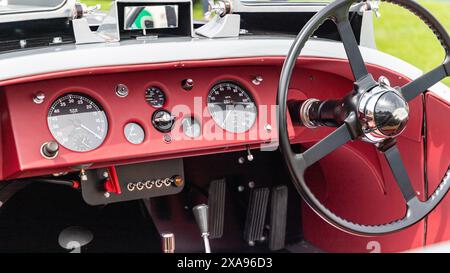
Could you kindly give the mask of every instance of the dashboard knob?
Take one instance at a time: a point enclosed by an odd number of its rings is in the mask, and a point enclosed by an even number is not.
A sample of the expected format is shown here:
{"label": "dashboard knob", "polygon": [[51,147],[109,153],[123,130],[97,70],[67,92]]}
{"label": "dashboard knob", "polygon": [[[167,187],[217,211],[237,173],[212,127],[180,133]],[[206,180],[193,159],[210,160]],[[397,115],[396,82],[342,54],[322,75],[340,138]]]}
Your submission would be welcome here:
{"label": "dashboard knob", "polygon": [[187,91],[193,90],[192,89],[194,85],[194,81],[193,80],[189,78],[190,79],[184,79],[182,82],[182,88]]}
{"label": "dashboard knob", "polygon": [[45,98],[45,94],[41,92],[40,92],[36,94],[35,94],[33,98],[33,101],[37,104],[42,104],[44,102]]}
{"label": "dashboard knob", "polygon": [[152,123],[157,130],[164,133],[169,132],[171,131],[175,121],[175,117],[171,115],[171,113],[166,110],[158,110],[156,111],[155,111],[152,117]]}
{"label": "dashboard knob", "polygon": [[127,97],[129,93],[129,90],[127,86],[123,84],[118,84],[115,89],[116,95],[121,98]]}
{"label": "dashboard knob", "polygon": [[184,182],[183,178],[181,176],[177,175],[175,176],[173,176],[171,180],[173,181],[173,185],[177,187],[183,186]]}
{"label": "dashboard knob", "polygon": [[59,150],[59,146],[57,142],[55,141],[50,141],[45,143],[44,143],[41,148],[41,153],[44,157],[48,159],[52,159],[56,157],[58,154]]}
{"label": "dashboard knob", "polygon": [[162,245],[162,249],[163,253],[174,253],[175,249],[175,237],[173,233],[162,233],[161,236]]}

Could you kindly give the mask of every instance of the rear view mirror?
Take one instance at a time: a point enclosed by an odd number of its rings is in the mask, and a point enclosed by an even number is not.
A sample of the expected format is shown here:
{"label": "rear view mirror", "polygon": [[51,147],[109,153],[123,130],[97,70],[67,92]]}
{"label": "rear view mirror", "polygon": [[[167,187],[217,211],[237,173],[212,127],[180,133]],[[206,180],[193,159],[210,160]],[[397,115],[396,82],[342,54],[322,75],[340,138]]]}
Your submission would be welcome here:
{"label": "rear view mirror", "polygon": [[178,27],[178,5],[156,5],[154,6],[126,6],[124,10],[124,30],[136,30],[153,29],[176,28]]}

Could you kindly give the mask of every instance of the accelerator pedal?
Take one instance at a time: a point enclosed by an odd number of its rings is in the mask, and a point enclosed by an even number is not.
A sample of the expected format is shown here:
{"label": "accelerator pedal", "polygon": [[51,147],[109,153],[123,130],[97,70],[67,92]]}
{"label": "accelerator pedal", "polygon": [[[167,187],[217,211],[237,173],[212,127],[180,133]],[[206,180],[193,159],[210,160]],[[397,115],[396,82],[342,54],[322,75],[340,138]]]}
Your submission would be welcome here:
{"label": "accelerator pedal", "polygon": [[279,250],[285,248],[286,227],[287,215],[287,210],[288,190],[287,186],[283,185],[272,188],[271,195],[270,220],[269,246],[269,249],[273,251]]}
{"label": "accelerator pedal", "polygon": [[263,233],[265,224],[265,220],[269,198],[269,194],[270,192],[268,188],[256,188],[251,191],[250,195],[245,224],[244,231],[244,240],[248,242],[250,245],[259,240],[263,239]]}
{"label": "accelerator pedal", "polygon": [[226,179],[222,179],[218,180],[211,181],[209,189],[208,199],[209,215],[210,235],[210,239],[222,238],[223,234],[223,230],[225,209],[226,187]]}

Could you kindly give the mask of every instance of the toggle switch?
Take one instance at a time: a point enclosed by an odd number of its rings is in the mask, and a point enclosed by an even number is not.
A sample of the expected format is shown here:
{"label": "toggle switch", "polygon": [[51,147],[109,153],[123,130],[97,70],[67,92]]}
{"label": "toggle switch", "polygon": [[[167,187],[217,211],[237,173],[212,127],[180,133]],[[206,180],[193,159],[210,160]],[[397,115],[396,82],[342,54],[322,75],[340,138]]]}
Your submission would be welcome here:
{"label": "toggle switch", "polygon": [[250,149],[248,145],[247,147],[247,160],[251,162],[251,160],[252,162],[254,158],[253,154],[252,154]]}

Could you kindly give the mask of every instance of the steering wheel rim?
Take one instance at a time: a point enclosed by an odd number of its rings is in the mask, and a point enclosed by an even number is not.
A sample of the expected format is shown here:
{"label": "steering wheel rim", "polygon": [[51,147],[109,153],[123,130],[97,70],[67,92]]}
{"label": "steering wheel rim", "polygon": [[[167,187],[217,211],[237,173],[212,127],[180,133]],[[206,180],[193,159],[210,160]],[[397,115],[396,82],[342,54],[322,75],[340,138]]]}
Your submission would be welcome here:
{"label": "steering wheel rim", "polygon": [[[324,220],[335,227],[348,233],[365,236],[379,235],[395,232],[406,228],[418,222],[431,212],[442,200],[450,188],[450,166],[441,182],[429,199],[423,202],[419,200],[412,186],[400,156],[394,137],[400,134],[404,128],[396,135],[378,139],[376,144],[384,154],[407,205],[407,212],[403,218],[395,221],[378,225],[363,225],[349,221],[338,216],[328,209],[316,198],[307,185],[304,178],[304,173],[307,168],[325,156],[351,140],[362,139],[367,139],[357,110],[358,106],[362,105],[363,97],[378,88],[382,88],[380,84],[375,82],[365,65],[348,18],[351,5],[358,1],[355,0],[336,0],[315,14],[299,33],[291,47],[285,61],[281,72],[278,92],[280,148],[292,178],[295,188],[308,205]],[[355,79],[354,90],[343,100],[343,104],[352,105],[343,118],[337,122],[338,129],[302,153],[296,154],[292,151],[289,141],[287,127],[287,97],[290,81],[298,56],[308,40],[318,28],[326,20],[330,18],[336,23]],[[413,0],[385,0],[391,3],[396,4],[412,12],[425,22],[438,38],[446,52],[446,56],[442,64],[436,68],[400,88],[383,88],[389,92],[397,95],[406,103],[424,92],[430,87],[444,78],[450,75],[450,39],[445,29],[429,11]]]}

